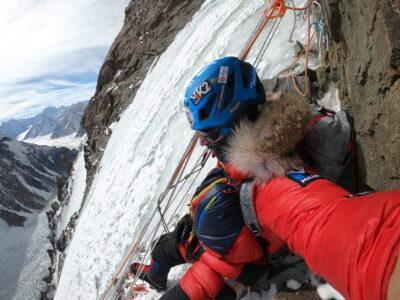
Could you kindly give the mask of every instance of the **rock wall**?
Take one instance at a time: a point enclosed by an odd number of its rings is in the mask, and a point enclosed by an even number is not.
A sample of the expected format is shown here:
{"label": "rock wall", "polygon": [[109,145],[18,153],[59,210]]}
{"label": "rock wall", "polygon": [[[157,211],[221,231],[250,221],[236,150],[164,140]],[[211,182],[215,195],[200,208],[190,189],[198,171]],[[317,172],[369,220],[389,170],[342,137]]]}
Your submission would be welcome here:
{"label": "rock wall", "polygon": [[91,100],[85,112],[82,122],[87,131],[88,137],[85,153],[85,159],[88,172],[88,189],[109,138],[111,132],[108,128],[110,124],[119,120],[119,116],[131,102],[136,92],[154,60],[165,51],[176,35],[186,24],[200,7],[204,0],[161,0],[132,0],[125,11],[125,19],[123,27],[113,44],[100,71],[95,95]]}
{"label": "rock wall", "polygon": [[358,177],[360,182],[366,184],[375,189],[400,188],[400,47],[400,0],[367,1],[357,0],[322,0],[323,8],[329,27],[330,35],[332,44],[327,59],[327,72],[338,81],[342,103],[342,108],[349,110],[354,116],[357,134]]}

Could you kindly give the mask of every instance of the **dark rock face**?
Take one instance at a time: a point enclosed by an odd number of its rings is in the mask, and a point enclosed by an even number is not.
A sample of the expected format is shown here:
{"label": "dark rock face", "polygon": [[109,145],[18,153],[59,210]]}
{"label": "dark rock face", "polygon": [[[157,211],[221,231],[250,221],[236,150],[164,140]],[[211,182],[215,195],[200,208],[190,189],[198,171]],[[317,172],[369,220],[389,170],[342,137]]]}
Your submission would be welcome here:
{"label": "dark rock face", "polygon": [[100,71],[96,91],[85,112],[82,123],[88,134],[88,140],[85,152],[85,158],[88,171],[88,189],[96,169],[101,157],[109,138],[111,132],[106,128],[113,122],[119,120],[119,116],[131,102],[136,92],[155,58],[164,52],[175,36],[185,25],[205,0],[184,1],[180,0],[137,0],[130,2],[125,11],[125,19],[123,27],[113,44]]}
{"label": "dark rock face", "polygon": [[24,216],[21,216],[16,213],[6,210],[0,209],[0,219],[4,220],[7,224],[9,226],[14,226],[23,227],[24,223],[26,219]]}
{"label": "dark rock face", "polygon": [[65,250],[66,250],[72,238],[79,216],[79,212],[74,213],[71,217],[65,229],[60,233],[58,233],[58,224],[61,216],[60,211],[64,205],[68,203],[71,189],[70,184],[72,182],[63,177],[57,181],[58,190],[57,197],[57,201],[53,202],[50,210],[46,212],[50,233],[47,239],[50,241],[51,247],[47,252],[51,261],[51,267],[48,268],[48,274],[42,278],[44,285],[40,292],[41,299],[53,299],[56,291],[56,278],[59,278],[62,270],[66,254]]}
{"label": "dark rock face", "polygon": [[65,250],[68,246],[73,234],[76,224],[77,221],[79,217],[79,213],[75,213],[71,218],[67,226],[60,235],[57,241],[56,245],[56,249],[60,252],[64,252]]}
{"label": "dark rock face", "polygon": [[88,102],[80,102],[70,106],[57,108],[51,107],[46,108],[43,112],[31,118],[19,120],[11,120],[0,125],[0,133],[14,139],[19,135],[29,129],[29,130],[26,134],[24,139],[34,138],[51,134],[51,138],[58,138],[76,133],[77,137],[83,136],[85,132],[81,125],[81,121],[83,113]]}
{"label": "dark rock face", "polygon": [[323,0],[323,5],[330,27],[331,39],[333,43],[330,53],[329,62],[332,68],[338,70],[340,91],[343,108],[349,110],[354,117],[358,139],[358,174],[359,180],[375,189],[383,189],[398,188],[400,184],[400,161],[399,157],[400,143],[400,19],[399,1],[391,0],[375,1]]}
{"label": "dark rock face", "polygon": [[53,148],[28,144],[12,140],[6,137],[0,136],[0,206],[1,204],[0,217],[10,226],[23,226],[25,219],[24,214],[37,212],[43,209],[50,199],[50,197],[56,193],[57,186],[56,181],[56,176],[67,176],[72,162],[76,156],[76,152],[65,148]]}

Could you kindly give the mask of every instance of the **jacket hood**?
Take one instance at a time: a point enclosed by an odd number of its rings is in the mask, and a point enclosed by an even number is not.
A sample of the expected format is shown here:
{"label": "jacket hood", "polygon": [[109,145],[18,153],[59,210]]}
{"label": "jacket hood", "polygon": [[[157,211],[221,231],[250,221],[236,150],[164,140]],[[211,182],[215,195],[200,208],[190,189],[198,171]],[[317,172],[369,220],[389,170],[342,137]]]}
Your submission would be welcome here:
{"label": "jacket hood", "polygon": [[247,119],[240,121],[233,131],[228,140],[227,155],[229,164],[240,172],[255,178],[259,182],[266,182],[276,176],[282,176],[291,170],[302,168],[304,164],[295,151],[296,146],[303,137],[303,133],[307,131],[307,125],[311,115],[309,104],[302,98],[292,93],[274,93],[267,96],[268,102],[262,106],[260,113],[256,121],[252,122]]}

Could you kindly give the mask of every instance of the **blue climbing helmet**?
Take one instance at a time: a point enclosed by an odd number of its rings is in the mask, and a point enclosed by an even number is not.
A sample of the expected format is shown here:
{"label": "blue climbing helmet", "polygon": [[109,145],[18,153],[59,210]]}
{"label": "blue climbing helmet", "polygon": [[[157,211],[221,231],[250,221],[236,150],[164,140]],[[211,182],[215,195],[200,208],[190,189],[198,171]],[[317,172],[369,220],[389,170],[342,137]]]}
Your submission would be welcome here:
{"label": "blue climbing helmet", "polygon": [[204,67],[192,80],[186,90],[183,103],[191,128],[194,130],[206,133],[213,132],[213,139],[215,140],[219,137],[226,137],[231,131],[233,125],[251,109],[257,109],[257,105],[264,104],[266,101],[265,92],[261,84],[255,69],[251,64],[243,61],[236,57],[225,57],[217,60]]}

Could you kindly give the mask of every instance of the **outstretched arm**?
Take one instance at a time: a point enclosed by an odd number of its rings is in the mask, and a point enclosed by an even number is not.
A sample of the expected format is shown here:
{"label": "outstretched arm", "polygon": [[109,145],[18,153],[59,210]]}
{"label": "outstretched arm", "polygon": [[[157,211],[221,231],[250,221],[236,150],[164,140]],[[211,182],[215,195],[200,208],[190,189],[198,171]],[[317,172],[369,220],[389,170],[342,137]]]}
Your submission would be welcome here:
{"label": "outstretched arm", "polygon": [[346,299],[385,299],[390,275],[393,271],[400,248],[400,190],[383,192],[377,192],[364,195],[352,195],[343,189],[324,179],[315,180],[303,187],[285,177],[278,177],[256,190],[255,198],[258,216],[262,226],[270,230],[286,242],[291,250],[304,258],[308,266],[317,274],[321,276],[336,288]]}

